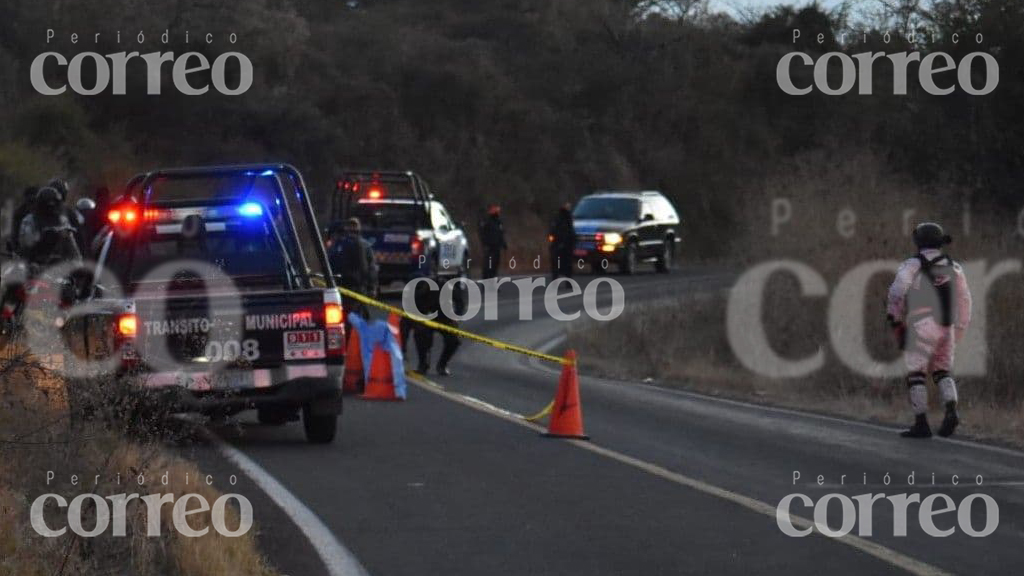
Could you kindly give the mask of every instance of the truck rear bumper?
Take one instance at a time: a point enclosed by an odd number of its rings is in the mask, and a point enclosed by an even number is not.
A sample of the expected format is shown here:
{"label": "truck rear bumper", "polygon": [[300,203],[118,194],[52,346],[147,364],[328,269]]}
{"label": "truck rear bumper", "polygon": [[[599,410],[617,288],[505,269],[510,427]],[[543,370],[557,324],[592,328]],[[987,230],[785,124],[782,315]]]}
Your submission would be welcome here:
{"label": "truck rear bumper", "polygon": [[[305,370],[288,370],[288,378],[276,381],[271,379],[277,371],[269,370],[251,370],[254,386],[210,386],[205,373],[153,373],[141,375],[143,386],[162,405],[173,412],[222,413],[233,413],[248,409],[269,408],[299,409],[307,404],[316,415],[335,414],[342,413],[341,366],[330,366],[320,364],[288,368],[305,368]],[[227,371],[215,377],[231,378],[234,371]]]}

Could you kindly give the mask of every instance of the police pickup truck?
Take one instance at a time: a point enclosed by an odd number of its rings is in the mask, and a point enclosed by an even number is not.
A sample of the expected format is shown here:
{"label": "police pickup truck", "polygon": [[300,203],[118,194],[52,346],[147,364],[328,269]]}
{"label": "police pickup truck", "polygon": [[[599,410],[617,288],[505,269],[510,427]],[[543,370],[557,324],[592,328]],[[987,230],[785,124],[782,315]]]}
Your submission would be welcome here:
{"label": "police pickup truck", "polygon": [[107,315],[116,337],[121,372],[128,372],[161,401],[170,403],[174,411],[226,415],[254,408],[262,424],[282,424],[302,418],[307,439],[314,444],[333,441],[342,407],[340,370],[344,357],[344,333],[340,294],[336,289],[303,179],[294,167],[278,164],[156,170],[133,178],[122,198],[112,204],[101,243],[92,302]]}
{"label": "police pickup truck", "polygon": [[330,210],[332,226],[340,226],[347,218],[356,217],[361,223],[362,235],[373,247],[378,265],[378,277],[381,287],[396,281],[405,282],[418,277],[444,278],[465,275],[468,270],[470,257],[468,241],[462,225],[455,221],[444,206],[434,197],[425,181],[416,173],[409,171],[387,171],[353,170],[345,171],[337,183],[336,192],[332,198]]}

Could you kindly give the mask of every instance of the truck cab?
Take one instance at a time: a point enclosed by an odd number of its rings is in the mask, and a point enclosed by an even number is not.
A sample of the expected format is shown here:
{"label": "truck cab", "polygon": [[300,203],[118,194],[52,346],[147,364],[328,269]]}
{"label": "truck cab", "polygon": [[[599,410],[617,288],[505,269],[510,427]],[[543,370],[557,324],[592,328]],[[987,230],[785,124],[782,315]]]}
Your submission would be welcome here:
{"label": "truck cab", "polygon": [[255,408],[262,424],[282,424],[302,417],[308,441],[318,443],[333,441],[342,409],[341,378],[345,339],[341,302],[302,177],[294,167],[280,164],[161,169],[137,176],[107,215],[92,292],[93,302],[110,317],[121,356],[120,372],[137,378],[140,386],[174,407],[173,411],[225,415]]}
{"label": "truck cab", "polygon": [[463,275],[467,272],[470,259],[468,241],[462,225],[455,220],[447,209],[434,195],[425,181],[413,172],[350,170],[344,172],[337,183],[336,192],[332,198],[330,222],[339,226],[346,218],[354,217],[360,220],[363,236],[373,247],[378,267],[378,278],[382,286],[395,282],[405,282],[418,277],[447,278]]}

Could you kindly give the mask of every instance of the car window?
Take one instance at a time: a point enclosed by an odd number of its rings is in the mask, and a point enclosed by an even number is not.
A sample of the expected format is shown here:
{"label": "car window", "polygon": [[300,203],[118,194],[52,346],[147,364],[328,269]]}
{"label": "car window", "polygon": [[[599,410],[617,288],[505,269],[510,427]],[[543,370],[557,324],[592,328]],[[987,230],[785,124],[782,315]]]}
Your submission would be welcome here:
{"label": "car window", "polygon": [[604,220],[636,221],[639,217],[639,202],[631,198],[590,196],[580,200],[573,212],[573,218],[581,220],[589,219]]}
{"label": "car window", "polygon": [[442,205],[441,210],[448,224],[450,229],[454,230],[458,227],[455,221],[452,217]]}
{"label": "car window", "polygon": [[678,221],[678,217],[673,207],[668,199],[664,197],[658,197],[654,199],[654,208],[656,217],[660,220],[674,223]]}
{"label": "car window", "polygon": [[657,219],[660,219],[659,212],[655,208],[654,204],[651,200],[645,199],[642,203],[641,219],[643,219],[650,215]]}
{"label": "car window", "polygon": [[449,220],[446,213],[441,205],[435,202],[431,202],[431,219],[434,229],[450,228]]}

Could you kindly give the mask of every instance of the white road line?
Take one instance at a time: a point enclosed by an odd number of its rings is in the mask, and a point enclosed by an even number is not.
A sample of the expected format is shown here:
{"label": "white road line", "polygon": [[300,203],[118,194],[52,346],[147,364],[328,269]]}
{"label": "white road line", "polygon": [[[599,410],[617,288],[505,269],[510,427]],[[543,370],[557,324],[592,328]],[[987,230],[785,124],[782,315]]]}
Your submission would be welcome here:
{"label": "white road line", "polygon": [[319,517],[271,475],[258,464],[243,453],[210,433],[211,439],[221,453],[244,473],[283,510],[309,541],[325,566],[330,576],[368,576],[368,573],[353,554],[339,541]]}
{"label": "white road line", "polygon": [[[622,380],[636,386],[650,389],[662,393],[703,401],[745,408],[765,412],[805,418],[826,422],[850,425],[872,430],[888,432],[898,432],[903,429],[896,426],[877,424],[851,419],[774,406],[763,405],[741,400],[712,396],[690,391],[641,382]],[[935,437],[930,441],[947,443],[1016,458],[1024,458],[1024,451],[964,439]],[[566,340],[566,335],[560,335],[535,348],[540,352],[549,353],[554,348]],[[559,373],[556,369],[547,366],[532,358],[527,358],[528,365],[534,369],[549,373]],[[598,378],[604,380],[617,380],[613,378]]]}
{"label": "white road line", "polygon": [[[731,502],[747,509],[772,518],[776,518],[776,507],[772,505],[713,485],[669,470],[662,467],[595,444],[589,441],[565,440],[571,445],[630,466],[653,475],[711,496]],[[944,576],[951,574],[938,568],[871,541],[850,534],[832,539],[913,574],[921,576]],[[408,379],[418,387],[481,412],[519,425],[534,431],[543,432],[543,427],[524,420],[520,416],[492,406],[477,399],[449,391],[421,376],[417,375]],[[814,521],[791,514],[790,518],[793,525],[802,529],[814,528]]]}

